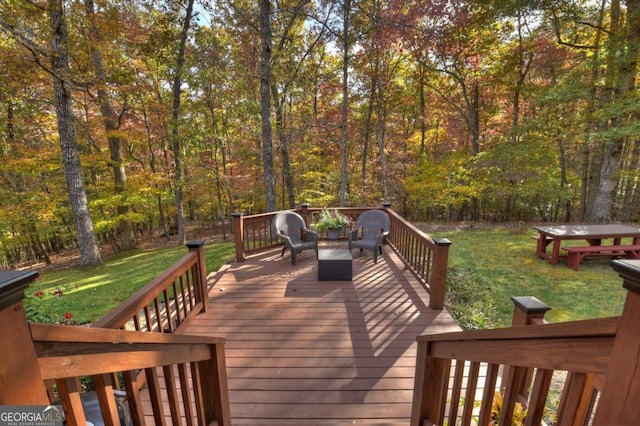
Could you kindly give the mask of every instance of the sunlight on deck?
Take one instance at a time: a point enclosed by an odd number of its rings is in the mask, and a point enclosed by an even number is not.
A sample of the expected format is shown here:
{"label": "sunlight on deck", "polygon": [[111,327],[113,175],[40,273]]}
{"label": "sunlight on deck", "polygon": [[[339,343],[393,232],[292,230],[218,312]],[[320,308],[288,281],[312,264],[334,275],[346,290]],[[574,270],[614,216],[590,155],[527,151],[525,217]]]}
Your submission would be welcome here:
{"label": "sunlight on deck", "polygon": [[246,261],[228,265],[209,277],[211,309],[189,325],[185,332],[225,337],[233,424],[365,424],[369,423],[408,424],[411,410],[416,350],[415,337],[420,334],[456,331],[459,327],[446,311],[434,311],[428,308],[429,296],[389,247],[385,246],[383,255],[375,265],[370,253],[353,250],[353,281],[318,281],[316,256],[311,250],[300,253],[296,267],[291,265],[289,254],[280,257],[281,249],[276,249],[248,257]]}

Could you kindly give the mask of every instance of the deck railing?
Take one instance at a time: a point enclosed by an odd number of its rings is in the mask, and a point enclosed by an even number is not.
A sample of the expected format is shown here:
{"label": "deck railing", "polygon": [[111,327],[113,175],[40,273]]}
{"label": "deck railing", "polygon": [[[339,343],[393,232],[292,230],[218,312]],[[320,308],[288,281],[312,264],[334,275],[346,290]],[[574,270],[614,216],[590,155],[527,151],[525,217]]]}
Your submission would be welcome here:
{"label": "deck railing", "polygon": [[188,323],[190,319],[199,313],[206,311],[208,307],[207,298],[206,275],[203,246],[203,240],[186,243],[189,250],[181,259],[128,299],[102,318],[94,323],[93,327],[104,328],[119,328],[139,331],[169,333],[176,333],[181,325]]}
{"label": "deck railing", "polygon": [[0,294],[0,319],[13,326],[0,331],[3,341],[15,343],[10,348],[20,347],[20,351],[0,349],[4,362],[0,367],[3,384],[0,388],[0,404],[31,405],[46,405],[58,400],[64,409],[68,424],[86,424],[82,398],[87,395],[87,384],[96,391],[92,396],[97,399],[105,424],[120,424],[119,407],[124,399],[134,424],[230,425],[230,416],[224,348],[224,339],[180,334],[181,328],[194,316],[208,308],[203,242],[188,243],[190,252],[150,283],[91,327],[77,327],[27,323],[22,304],[24,289],[37,273],[11,281],[11,288],[2,287]]}
{"label": "deck railing", "polygon": [[[230,418],[224,354],[224,339],[200,336],[193,336],[64,326],[45,324],[29,324],[42,380],[55,383],[59,400],[64,409],[67,425],[86,425],[88,420],[83,409],[83,396],[87,394],[80,384],[80,377],[91,377],[104,424],[120,424],[120,418],[130,418],[119,411],[118,404],[125,401],[134,425],[155,424],[224,425],[229,423]],[[145,383],[152,411],[146,413],[140,391]],[[164,411],[163,399],[169,403],[169,412]],[[119,389],[123,389],[125,393],[114,393]]]}
{"label": "deck railing", "polygon": [[[411,424],[415,426],[429,424],[461,424],[538,425],[542,423],[545,407],[550,405],[554,424],[587,425],[640,424],[640,408],[637,403],[640,392],[637,369],[640,364],[640,332],[637,325],[640,302],[640,261],[614,261],[614,267],[624,277],[624,285],[629,291],[622,317],[539,325],[539,321],[519,322],[526,325],[500,329],[468,331],[418,337],[418,349]],[[564,382],[557,403],[548,404],[552,377],[562,377]],[[518,410],[527,414],[522,423],[516,422]],[[521,315],[516,311],[515,318]]]}
{"label": "deck railing", "polygon": [[[444,305],[448,259],[448,253],[451,242],[446,239],[434,239],[408,222],[393,210],[390,205],[386,204],[379,210],[385,211],[389,216],[391,223],[390,232],[385,242],[394,249],[405,265],[414,275],[430,294],[430,308],[435,309],[443,309]],[[283,241],[276,237],[272,227],[272,221],[277,212],[245,216],[239,213],[233,215],[233,224],[236,252],[236,261],[244,261],[246,255],[282,245]],[[307,205],[302,205],[300,209],[295,210],[303,217],[308,227],[312,230],[321,208],[311,208]],[[372,208],[337,208],[341,213],[350,218],[352,223],[356,221],[359,215]]]}

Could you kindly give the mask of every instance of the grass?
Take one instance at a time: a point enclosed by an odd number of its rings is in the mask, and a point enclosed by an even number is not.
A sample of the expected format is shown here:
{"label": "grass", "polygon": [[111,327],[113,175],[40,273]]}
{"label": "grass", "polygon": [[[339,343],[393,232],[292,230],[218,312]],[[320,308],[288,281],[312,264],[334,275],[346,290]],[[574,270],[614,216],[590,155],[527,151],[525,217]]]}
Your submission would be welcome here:
{"label": "grass", "polygon": [[515,230],[497,229],[493,230],[483,230],[439,232],[433,237],[445,237],[451,240],[448,282],[448,309],[465,329],[510,326],[513,310],[512,296],[534,296],[551,307],[545,318],[551,322],[556,322],[621,315],[626,292],[622,287],[622,280],[612,269],[607,258],[583,259],[578,272],[568,268],[563,260],[555,267],[536,256],[536,243],[531,237],[536,235],[535,231],[526,229]]}
{"label": "grass", "polygon": [[[38,322],[57,323],[72,323],[81,324],[97,320],[149,282],[188,252],[186,247],[181,246],[147,251],[137,250],[122,254],[105,262],[104,266],[88,269],[75,268],[45,273],[26,290],[25,309],[29,320]],[[233,258],[234,245],[230,242],[204,246],[207,273],[218,270],[225,261]]]}
{"label": "grass", "polygon": [[[497,229],[436,232],[427,232],[434,237],[445,237],[451,240],[447,294],[447,308],[464,329],[509,326],[513,312],[512,296],[534,296],[553,308],[545,316],[550,322],[557,322],[620,315],[626,294],[620,278],[611,268],[606,258],[584,259],[578,272],[566,267],[563,259],[556,267],[536,257],[535,250],[534,231],[529,229]],[[106,262],[104,266],[88,270],[71,269],[43,274],[27,291],[25,303],[28,318],[33,321],[62,323],[71,322],[80,324],[97,320],[175,262],[188,251],[184,246],[150,251],[136,251],[123,254]],[[205,246],[207,272],[217,271],[224,261],[233,258],[234,248],[232,242]],[[71,314],[73,318],[65,321],[65,313]],[[42,291],[40,298],[33,295]]]}

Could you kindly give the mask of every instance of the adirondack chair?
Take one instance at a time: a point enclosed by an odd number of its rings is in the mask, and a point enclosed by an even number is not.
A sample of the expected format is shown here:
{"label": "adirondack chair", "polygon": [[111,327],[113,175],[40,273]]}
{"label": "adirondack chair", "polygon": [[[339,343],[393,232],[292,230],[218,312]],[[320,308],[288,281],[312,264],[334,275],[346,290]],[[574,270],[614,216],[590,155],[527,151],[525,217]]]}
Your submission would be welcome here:
{"label": "adirondack chair", "polygon": [[281,256],[282,257],[288,248],[291,252],[291,259],[292,265],[296,265],[297,260],[296,255],[302,251],[308,249],[314,249],[316,254],[316,260],[318,256],[318,234],[314,231],[307,229],[303,218],[298,213],[292,212],[279,212],[273,219],[272,225],[277,236],[284,240],[284,245]]}
{"label": "adirondack chair", "polygon": [[[350,251],[354,249],[367,250],[372,252],[374,263],[377,263],[377,259],[378,253],[382,254],[382,249],[381,245],[385,236],[389,235],[390,225],[390,220],[387,214],[380,210],[368,210],[360,215],[357,220],[355,227],[352,231],[348,232],[348,246]],[[359,234],[362,237],[358,238]]]}

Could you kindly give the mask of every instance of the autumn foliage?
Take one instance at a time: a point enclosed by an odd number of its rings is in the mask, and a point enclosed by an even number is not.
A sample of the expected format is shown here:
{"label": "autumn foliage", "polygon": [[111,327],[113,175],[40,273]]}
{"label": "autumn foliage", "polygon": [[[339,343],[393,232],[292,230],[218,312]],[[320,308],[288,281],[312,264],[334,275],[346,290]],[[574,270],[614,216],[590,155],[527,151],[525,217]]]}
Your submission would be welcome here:
{"label": "autumn foliage", "polygon": [[[640,218],[638,97],[635,83],[640,30],[636,1],[586,2],[352,1],[349,34],[342,33],[343,1],[301,2],[271,2],[271,112],[276,209],[286,209],[305,202],[317,207],[338,205],[340,188],[343,45],[349,45],[347,132],[347,204],[373,206],[388,202],[406,218],[418,221],[636,221]],[[99,240],[118,249],[125,245],[123,222],[137,235],[153,232],[171,233],[176,221],[176,184],[181,186],[187,220],[216,225],[235,212],[258,213],[266,210],[260,88],[261,42],[258,1],[221,1],[197,4],[186,47],[178,121],[172,119],[172,84],[185,10],[180,2],[95,0],[94,15],[87,14],[87,1],[62,1],[69,30],[69,58],[78,145],[94,231]],[[46,261],[48,253],[75,245],[75,232],[65,181],[51,83],[47,2],[8,0],[0,4],[0,214],[0,264],[13,266],[28,259]],[[178,125],[182,178],[177,184],[172,131]],[[105,99],[111,104],[113,123],[105,125]],[[104,75],[99,74],[95,54],[100,51]],[[118,140],[121,159],[113,153]]]}

